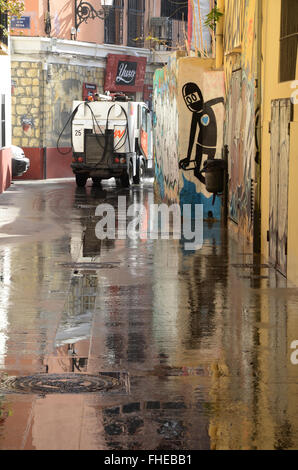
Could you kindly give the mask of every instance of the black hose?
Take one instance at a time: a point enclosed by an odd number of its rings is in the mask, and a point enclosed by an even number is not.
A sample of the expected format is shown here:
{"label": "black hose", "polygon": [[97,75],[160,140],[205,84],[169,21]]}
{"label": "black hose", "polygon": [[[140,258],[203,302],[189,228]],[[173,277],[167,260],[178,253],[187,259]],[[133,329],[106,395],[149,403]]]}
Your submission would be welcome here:
{"label": "black hose", "polygon": [[[97,142],[104,151],[104,156],[106,155],[108,144],[108,130],[109,118],[111,111],[116,105],[111,106],[108,112],[107,116],[105,132],[103,133],[94,113],[91,107],[88,102],[84,102],[79,104],[71,114],[65,125],[58,138],[56,147],[58,152],[63,156],[67,155],[72,151],[64,152],[59,148],[59,143],[69,123],[71,124],[71,126],[80,106],[85,104],[89,109],[91,113],[93,125],[93,130],[96,137]],[[126,125],[125,132],[114,149],[115,152],[125,145],[127,138],[129,143],[129,151],[131,154],[131,145],[129,135],[128,117],[125,109],[120,105],[119,105],[124,113],[126,118]],[[95,123],[102,136],[105,136],[105,145],[103,146],[101,142],[98,138],[98,134],[95,131]],[[71,134],[71,145],[73,149],[72,131]],[[122,142],[125,136],[125,139],[123,143]]]}

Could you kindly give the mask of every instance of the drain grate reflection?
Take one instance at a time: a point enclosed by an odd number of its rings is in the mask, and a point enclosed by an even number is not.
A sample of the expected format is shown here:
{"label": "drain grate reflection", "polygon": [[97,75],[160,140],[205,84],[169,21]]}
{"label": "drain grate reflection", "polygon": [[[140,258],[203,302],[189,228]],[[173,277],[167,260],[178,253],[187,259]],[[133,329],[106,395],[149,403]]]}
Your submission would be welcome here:
{"label": "drain grate reflection", "polygon": [[104,375],[92,376],[94,375],[76,374],[64,374],[60,375],[54,374],[37,374],[39,375],[11,377],[1,380],[0,385],[0,392],[13,393],[36,394],[77,394],[103,392],[121,387],[121,381],[114,377]]}

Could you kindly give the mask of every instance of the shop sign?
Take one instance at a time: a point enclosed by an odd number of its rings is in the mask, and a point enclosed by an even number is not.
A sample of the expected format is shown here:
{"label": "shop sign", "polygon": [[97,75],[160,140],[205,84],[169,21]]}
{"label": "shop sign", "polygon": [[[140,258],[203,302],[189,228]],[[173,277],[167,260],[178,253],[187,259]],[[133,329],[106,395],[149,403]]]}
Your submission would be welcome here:
{"label": "shop sign", "polygon": [[108,54],[107,61],[105,81],[104,90],[112,92],[142,92],[144,85],[147,60],[145,57],[139,57],[124,55]]}

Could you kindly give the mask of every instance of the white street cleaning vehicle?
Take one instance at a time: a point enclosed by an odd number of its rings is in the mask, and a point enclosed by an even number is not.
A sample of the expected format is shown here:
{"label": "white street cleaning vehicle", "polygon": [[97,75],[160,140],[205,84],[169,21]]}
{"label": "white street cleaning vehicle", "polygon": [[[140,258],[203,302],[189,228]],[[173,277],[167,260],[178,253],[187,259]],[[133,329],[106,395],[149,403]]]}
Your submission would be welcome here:
{"label": "white street cleaning vehicle", "polygon": [[72,124],[72,135],[73,161],[71,166],[76,178],[77,186],[85,187],[88,177],[92,178],[94,184],[99,184],[102,179],[109,179],[113,177],[120,180],[124,187],[128,187],[133,184],[140,184],[147,169],[153,169],[153,145],[151,113],[145,103],[139,102],[131,102],[123,95],[107,96],[102,94],[100,101],[84,102],[75,101],[73,105]]}

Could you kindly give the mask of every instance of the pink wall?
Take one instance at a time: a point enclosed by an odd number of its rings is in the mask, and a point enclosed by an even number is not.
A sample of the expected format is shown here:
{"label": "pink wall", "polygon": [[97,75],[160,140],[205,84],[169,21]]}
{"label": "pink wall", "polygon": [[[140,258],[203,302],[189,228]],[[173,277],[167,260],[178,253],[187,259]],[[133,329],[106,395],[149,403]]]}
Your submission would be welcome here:
{"label": "pink wall", "polygon": [[0,150],[0,194],[4,191],[10,186],[12,177],[11,158],[11,148],[8,148]]}
{"label": "pink wall", "polygon": [[[50,36],[62,39],[71,39],[71,28],[75,26],[75,21],[74,8],[75,0],[67,0],[63,2],[60,0],[51,0],[50,5],[51,31]],[[23,14],[25,16],[30,16],[31,20],[31,29],[14,29],[11,35],[36,36],[47,36],[45,32],[45,20],[47,13],[47,0],[25,0],[25,10]],[[98,19],[93,20],[89,20],[87,24],[83,23],[80,27],[80,31],[77,36],[77,40],[82,41],[98,43],[103,43],[104,37],[104,22]],[[90,2],[96,9],[100,8],[100,1],[96,0],[90,0]]]}
{"label": "pink wall", "polygon": [[[74,10],[75,0],[67,0],[63,2],[60,0],[50,0],[51,31],[50,36],[62,39],[71,39],[71,28],[75,26],[75,19]],[[36,36],[47,36],[45,32],[45,19],[47,12],[47,0],[25,0],[25,9],[24,16],[30,16],[31,20],[31,29],[14,29],[11,35]],[[100,44],[104,43],[104,21],[96,18],[80,25],[76,40]],[[145,0],[145,16],[144,20],[145,32],[146,37],[150,31],[150,18],[154,16],[160,16],[160,10],[161,0]],[[124,0],[124,9],[123,14],[124,18],[123,25],[123,45],[127,45],[127,12],[128,0]],[[93,5],[95,9],[101,9],[101,4],[100,0],[90,0],[89,3]]]}
{"label": "pink wall", "polygon": [[62,2],[61,0],[51,0],[50,4],[51,28],[51,37],[58,37],[62,39],[71,39],[71,29],[74,25],[74,0],[67,0]]}
{"label": "pink wall", "polygon": [[30,16],[30,20],[31,28],[29,29],[19,29],[15,28],[11,33],[13,35],[34,36],[44,36],[44,13],[43,9],[39,7],[40,3],[46,3],[38,0],[25,0],[25,10],[22,16]]}

